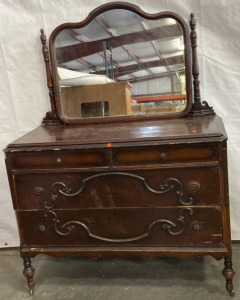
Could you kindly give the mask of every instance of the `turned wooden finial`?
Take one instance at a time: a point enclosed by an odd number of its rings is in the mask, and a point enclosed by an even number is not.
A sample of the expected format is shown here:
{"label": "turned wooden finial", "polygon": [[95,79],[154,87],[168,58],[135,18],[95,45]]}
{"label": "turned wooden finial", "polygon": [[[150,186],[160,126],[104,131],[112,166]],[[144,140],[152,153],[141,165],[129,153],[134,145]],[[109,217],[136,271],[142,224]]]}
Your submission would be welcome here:
{"label": "turned wooden finial", "polygon": [[199,74],[199,70],[197,54],[197,34],[195,29],[196,27],[196,20],[193,13],[191,13],[191,17],[190,22],[191,33],[190,38],[191,38],[192,56],[192,71],[194,91],[194,104],[193,102],[191,113],[195,115],[211,114],[215,114],[213,109],[208,104],[206,101],[201,102],[200,87]]}
{"label": "turned wooden finial", "polygon": [[46,36],[43,29],[41,29],[40,32],[41,33],[40,38],[42,45],[42,52],[44,57],[44,61],[49,61],[49,56],[48,49],[46,45]]}
{"label": "turned wooden finial", "polygon": [[191,38],[192,56],[192,72],[194,80],[193,79],[194,91],[194,103],[199,102],[201,101],[200,90],[200,82],[198,76],[199,78],[199,71],[197,55],[197,34],[195,30],[196,25],[196,21],[192,12],[191,15],[190,25],[191,29]]}
{"label": "turned wooden finial", "polygon": [[49,124],[57,121],[58,123],[58,117],[57,117],[55,100],[54,89],[53,83],[51,70],[49,62],[50,61],[48,48],[46,44],[46,36],[43,29],[41,29],[40,32],[41,33],[40,38],[42,45],[42,51],[45,63],[46,73],[47,79],[47,83],[49,90],[49,94],[51,106],[51,111],[49,112],[47,112],[46,116],[43,120],[43,124]]}

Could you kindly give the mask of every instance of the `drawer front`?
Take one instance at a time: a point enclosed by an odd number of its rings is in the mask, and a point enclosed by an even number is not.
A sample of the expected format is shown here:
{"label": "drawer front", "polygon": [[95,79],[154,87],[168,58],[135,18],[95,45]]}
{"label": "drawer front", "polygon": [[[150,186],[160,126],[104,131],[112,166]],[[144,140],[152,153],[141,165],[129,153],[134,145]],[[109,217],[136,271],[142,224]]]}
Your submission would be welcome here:
{"label": "drawer front", "polygon": [[15,175],[15,183],[17,194],[17,199],[20,209],[62,209],[95,208],[136,207],[156,207],[171,206],[194,205],[220,205],[219,171],[219,167],[196,167],[194,168],[184,168],[152,170],[126,171],[89,173],[41,174],[23,174]]}
{"label": "drawer front", "polygon": [[35,246],[39,245],[44,246],[104,246],[173,246],[200,246],[207,247],[222,243],[222,237],[221,212],[219,207],[213,208],[198,208],[188,207],[186,208],[136,208],[102,209],[65,210],[27,211],[22,211],[17,213],[21,230],[22,245],[27,246]]}
{"label": "drawer front", "polygon": [[33,169],[37,168],[42,169],[49,169],[54,168],[58,169],[65,168],[104,167],[108,165],[108,157],[107,152],[103,149],[92,150],[91,148],[86,150],[82,150],[50,151],[33,152],[15,153],[12,154],[11,164],[13,169]]}
{"label": "drawer front", "polygon": [[161,146],[149,147],[151,146],[124,148],[112,148],[113,165],[144,165],[153,163],[157,163],[161,164],[163,163],[180,162],[203,161],[215,161],[218,159],[217,150],[216,144],[200,145],[192,145],[173,145],[169,147],[167,146]]}

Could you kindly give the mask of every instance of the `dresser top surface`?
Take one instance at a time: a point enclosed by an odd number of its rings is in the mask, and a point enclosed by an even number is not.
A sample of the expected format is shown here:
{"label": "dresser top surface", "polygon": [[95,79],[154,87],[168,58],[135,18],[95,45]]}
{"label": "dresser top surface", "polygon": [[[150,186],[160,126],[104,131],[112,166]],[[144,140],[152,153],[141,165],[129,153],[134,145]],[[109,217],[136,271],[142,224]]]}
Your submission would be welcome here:
{"label": "dresser top surface", "polygon": [[205,138],[220,139],[226,138],[226,134],[224,128],[221,118],[216,115],[208,115],[210,116],[191,117],[174,119],[147,121],[142,121],[119,123],[114,123],[83,125],[65,125],[56,125],[40,126],[16,140],[8,145],[7,149],[28,147],[61,146],[100,144],[106,145],[113,143],[146,142],[157,141],[169,143],[174,140],[179,142],[183,140],[200,140],[204,141]]}

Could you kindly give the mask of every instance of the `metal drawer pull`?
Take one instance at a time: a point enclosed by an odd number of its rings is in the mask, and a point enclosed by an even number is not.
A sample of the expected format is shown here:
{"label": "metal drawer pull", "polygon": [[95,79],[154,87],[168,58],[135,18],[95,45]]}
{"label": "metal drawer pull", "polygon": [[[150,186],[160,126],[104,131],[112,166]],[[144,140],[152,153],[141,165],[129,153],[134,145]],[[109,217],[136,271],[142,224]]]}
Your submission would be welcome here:
{"label": "metal drawer pull", "polygon": [[44,225],[40,225],[39,228],[39,229],[41,232],[45,232],[46,231],[46,227]]}
{"label": "metal drawer pull", "polygon": [[194,231],[199,231],[200,229],[200,225],[197,223],[195,223],[192,228],[193,228]]}
{"label": "metal drawer pull", "polygon": [[36,195],[38,195],[44,192],[44,189],[41,187],[36,187],[33,189],[33,193]]}
{"label": "metal drawer pull", "polygon": [[62,160],[59,156],[57,159],[58,164],[59,163],[63,162],[62,161]]}
{"label": "metal drawer pull", "polygon": [[196,181],[192,180],[194,181],[190,181],[188,184],[189,189],[193,191],[199,191],[201,187],[200,183]]}
{"label": "metal drawer pull", "polygon": [[160,157],[162,160],[166,160],[167,156],[166,153],[162,152],[160,155]]}

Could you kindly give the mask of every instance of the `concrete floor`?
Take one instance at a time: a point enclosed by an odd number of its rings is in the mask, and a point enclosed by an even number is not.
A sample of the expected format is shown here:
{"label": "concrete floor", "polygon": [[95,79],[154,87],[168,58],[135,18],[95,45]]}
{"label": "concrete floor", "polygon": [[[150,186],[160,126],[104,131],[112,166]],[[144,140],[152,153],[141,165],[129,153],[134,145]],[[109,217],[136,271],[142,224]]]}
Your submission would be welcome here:
{"label": "concrete floor", "polygon": [[[225,289],[225,280],[221,273],[223,268],[223,260],[217,261],[209,256],[188,260],[182,260],[174,258],[161,258],[149,260],[129,259],[119,259],[107,258],[96,260],[80,257],[71,257],[63,259],[59,259],[40,255],[33,259],[32,263],[35,269],[35,292],[32,298],[28,292],[26,281],[22,274],[22,262],[17,249],[12,250],[0,250],[0,299],[5,300],[49,299],[54,300],[70,299],[87,300],[156,300],[161,299],[174,300],[178,299],[211,300],[231,299]],[[234,285],[236,294],[235,299],[240,299],[240,278],[239,274],[240,266],[240,244],[233,244],[233,266],[236,273],[234,280]]]}

